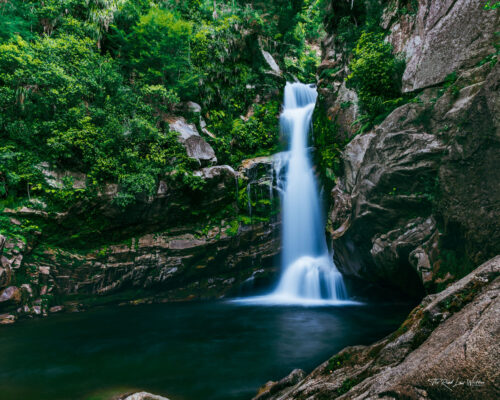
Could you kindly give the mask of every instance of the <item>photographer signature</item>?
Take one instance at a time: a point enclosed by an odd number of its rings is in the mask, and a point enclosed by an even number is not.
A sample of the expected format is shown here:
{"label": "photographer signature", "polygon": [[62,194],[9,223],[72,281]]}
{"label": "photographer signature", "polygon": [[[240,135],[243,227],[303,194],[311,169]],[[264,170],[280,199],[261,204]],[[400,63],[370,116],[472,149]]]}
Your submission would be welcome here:
{"label": "photographer signature", "polygon": [[462,380],[458,379],[438,378],[433,378],[427,379],[431,386],[443,386],[451,391],[455,388],[460,386],[475,387],[475,388],[484,386],[486,383],[478,379],[475,376],[471,379]]}

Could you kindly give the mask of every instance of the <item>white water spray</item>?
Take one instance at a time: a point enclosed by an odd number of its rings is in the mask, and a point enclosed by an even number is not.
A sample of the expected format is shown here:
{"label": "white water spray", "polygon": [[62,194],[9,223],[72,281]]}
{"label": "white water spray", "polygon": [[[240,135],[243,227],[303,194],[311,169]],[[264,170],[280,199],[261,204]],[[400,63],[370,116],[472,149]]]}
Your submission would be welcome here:
{"label": "white water spray", "polygon": [[[261,303],[308,304],[330,304],[347,303],[347,295],[341,275],[333,263],[333,259],[327,248],[319,196],[308,148],[308,136],[317,95],[315,87],[299,83],[286,83],[283,110],[280,120],[282,133],[289,140],[290,148],[286,155],[286,162],[282,154],[278,155],[277,162],[279,169],[286,164],[286,171],[283,185],[282,204],[283,241],[282,260],[282,274],[278,285],[272,293],[266,296],[248,298],[247,301]],[[280,172],[276,170],[276,176],[281,176]]]}

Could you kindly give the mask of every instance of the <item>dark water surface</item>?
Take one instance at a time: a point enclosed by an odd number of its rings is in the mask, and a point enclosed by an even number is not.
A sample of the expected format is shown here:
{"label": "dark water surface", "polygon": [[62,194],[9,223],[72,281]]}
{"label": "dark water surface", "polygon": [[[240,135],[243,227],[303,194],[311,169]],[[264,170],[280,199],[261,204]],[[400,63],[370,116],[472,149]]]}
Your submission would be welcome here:
{"label": "dark water surface", "polygon": [[13,325],[0,328],[0,400],[59,399],[100,399],[116,393],[139,389],[167,396],[172,400],[203,400],[250,399],[266,381],[280,379],[296,367],[309,371],[347,345],[368,344],[387,335],[401,323],[411,307],[407,305],[373,305],[305,308],[299,307],[241,305],[224,302],[205,303],[165,304],[103,308],[77,314],[64,314],[31,321],[21,321]]}

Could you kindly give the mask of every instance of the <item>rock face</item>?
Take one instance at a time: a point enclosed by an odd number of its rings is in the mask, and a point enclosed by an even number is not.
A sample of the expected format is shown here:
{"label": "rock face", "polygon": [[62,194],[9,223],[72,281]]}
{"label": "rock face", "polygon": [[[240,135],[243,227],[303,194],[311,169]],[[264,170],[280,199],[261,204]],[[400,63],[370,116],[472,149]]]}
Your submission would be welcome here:
{"label": "rock face", "polygon": [[[378,126],[371,131],[352,138],[357,127],[351,123],[359,111],[355,107],[356,93],[349,94],[343,81],[347,74],[348,56],[337,44],[334,32],[323,41],[323,60],[318,70],[320,78],[333,69],[337,73],[319,81],[320,107],[326,110],[327,117],[338,124],[336,140],[340,143],[351,140],[343,149],[343,168],[332,191],[328,226],[337,265],[344,275],[394,289],[403,295],[418,297],[441,288],[448,282],[461,277],[476,265],[500,252],[500,192],[498,163],[500,159],[499,86],[500,66],[486,60],[492,59],[495,32],[498,25],[499,11],[485,11],[483,1],[420,1],[416,15],[398,13],[401,1],[392,2],[385,10],[380,25],[389,31],[387,39],[407,61],[403,81],[404,91],[414,91],[415,100],[396,109]],[[346,12],[344,3],[331,3],[342,12]],[[455,80],[444,81],[454,71]]]}
{"label": "rock face", "polygon": [[500,347],[497,340],[500,330],[500,255],[478,267],[475,271],[438,294],[427,296],[394,334],[370,346],[356,346],[346,348],[317,368],[309,375],[298,383],[283,387],[276,384],[267,386],[267,392],[274,392],[265,399],[307,399],[311,400],[330,399],[446,399],[497,399],[500,394],[498,383],[500,376]]}
{"label": "rock face", "polygon": [[455,250],[473,262],[479,262],[500,252],[500,211],[494,204],[500,199],[499,170],[495,166],[500,158],[500,126],[497,118],[499,105],[498,91],[499,67],[482,66],[462,75],[459,92],[454,96],[449,89],[440,98],[435,88],[421,94],[422,104],[406,104],[397,109],[374,131],[357,137],[348,144],[344,152],[344,175],[332,192],[332,205],[329,227],[339,267],[347,275],[392,286],[417,296],[423,292],[422,282],[431,290],[436,280],[443,278],[442,261],[436,248]]}
{"label": "rock face", "polygon": [[[187,189],[183,184],[169,179],[160,180],[154,196],[142,196],[136,199],[136,202],[123,209],[115,204],[114,200],[118,192],[117,184],[108,184],[103,191],[94,201],[90,208],[102,215],[101,231],[114,231],[121,230],[125,233],[144,229],[144,226],[148,226],[150,231],[161,230],[167,227],[192,221],[192,214],[198,212],[214,212],[230,205],[236,198],[238,175],[231,166],[220,165],[202,168],[192,174],[203,179],[203,187],[198,190]],[[73,208],[57,215],[57,221],[65,229],[72,232],[80,226],[74,222],[86,217],[87,208],[77,203]],[[10,213],[14,215],[27,216],[40,215],[42,211],[20,209]]]}
{"label": "rock face", "polygon": [[271,399],[275,395],[287,388],[291,387],[295,385],[306,377],[306,373],[300,369],[295,369],[286,377],[277,382],[270,381],[260,389],[258,394],[252,400],[262,400]]}
{"label": "rock face", "polygon": [[48,250],[35,262],[29,264],[39,280],[43,274],[43,265],[51,265],[48,273],[44,278],[59,295],[81,294],[92,295],[109,295],[131,288],[140,289],[154,289],[163,293],[162,297],[174,299],[191,298],[214,298],[230,292],[261,267],[273,267],[273,258],[281,247],[276,222],[267,224],[240,225],[235,232],[230,225],[214,226],[208,233],[198,236],[190,232],[196,232],[196,226],[185,226],[171,232],[150,234],[131,240],[128,244],[106,246],[88,254],[77,254],[66,251],[55,252]]}
{"label": "rock face", "polygon": [[485,57],[494,52],[495,32],[500,24],[498,12],[484,12],[485,1],[479,0],[420,0],[416,24],[412,32],[407,37],[405,45],[402,50],[407,52],[409,57],[403,79],[403,87],[405,91],[411,91],[439,84],[449,74],[460,69],[473,67]]}

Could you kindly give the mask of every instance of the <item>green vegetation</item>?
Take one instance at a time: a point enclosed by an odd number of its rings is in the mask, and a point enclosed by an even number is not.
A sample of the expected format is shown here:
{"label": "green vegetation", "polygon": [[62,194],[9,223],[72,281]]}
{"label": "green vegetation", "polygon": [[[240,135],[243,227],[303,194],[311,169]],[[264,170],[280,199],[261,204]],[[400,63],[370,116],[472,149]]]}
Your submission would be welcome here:
{"label": "green vegetation", "polygon": [[341,153],[344,143],[342,143],[338,136],[338,127],[335,121],[330,120],[322,107],[316,107],[313,117],[313,121],[314,143],[316,148],[315,157],[315,162],[319,169],[322,173],[324,182],[327,184],[327,190],[330,190],[334,183],[335,177],[340,173],[341,159]]}
{"label": "green vegetation", "polygon": [[379,123],[395,108],[403,103],[404,99],[401,94],[401,79],[404,68],[404,61],[400,60],[393,55],[391,45],[384,41],[384,33],[364,32],[360,37],[353,51],[353,58],[349,65],[350,74],[347,79],[348,86],[355,88],[359,98],[359,102],[363,116],[360,122],[364,125],[361,130],[366,129],[374,124]]}
{"label": "green vegetation", "polygon": [[352,365],[353,361],[352,359],[351,361],[352,355],[353,354],[345,351],[340,354],[336,355],[329,360],[327,365],[325,369],[324,370],[325,373],[331,373],[334,371],[347,365]]}
{"label": "green vegetation", "polygon": [[[195,194],[204,188],[204,180],[192,174],[200,164],[188,157],[175,132],[169,131],[169,116],[182,115],[200,128],[198,114],[195,118],[186,111],[185,102],[193,101],[201,105],[201,115],[216,138],[204,137],[214,148],[219,162],[237,166],[242,159],[252,156],[269,154],[279,149],[278,117],[282,90],[286,77],[313,81],[319,57],[311,43],[321,37],[324,0],[223,1],[193,0],[180,2],[176,0],[44,0],[8,0],[0,3],[0,195],[0,210],[26,205],[50,216],[75,206],[88,212],[86,220],[80,220],[81,230],[73,240],[82,241],[93,232],[105,230],[106,221],[92,222],[98,218],[91,202],[111,184],[117,184],[118,190],[113,202],[122,209],[142,198],[153,195],[160,179]],[[33,231],[52,229],[42,219],[32,226],[25,221],[13,229],[7,217],[2,216],[0,230],[22,236],[31,235]],[[270,53],[283,72],[282,78],[271,73],[262,51]],[[53,172],[71,172],[51,181]],[[76,176],[84,176],[85,183],[77,182]]]}
{"label": "green vegetation", "polygon": [[337,395],[340,396],[346,393],[359,383],[365,378],[361,377],[355,377],[353,378],[348,378],[343,381],[341,387],[337,389]]}
{"label": "green vegetation", "polygon": [[[369,0],[352,2],[332,2],[329,11],[324,18],[325,31],[332,33],[337,56],[335,67],[322,70],[320,76],[320,85],[330,91],[344,79],[347,87],[354,89],[358,96],[358,118],[351,123],[357,134],[363,133],[382,121],[392,110],[410,100],[401,93],[401,80],[405,65],[403,60],[395,56],[391,45],[383,40],[387,33],[380,27],[380,19],[387,2],[377,2]],[[323,98],[320,93],[313,123],[316,149],[316,160],[320,171],[328,187],[333,186],[336,177],[341,171],[340,153],[353,137],[347,130],[339,132],[336,119],[327,114]],[[398,3],[398,14],[415,14],[418,8],[418,3],[412,0]],[[352,101],[343,101],[340,105],[341,112],[346,111],[353,106]],[[389,7],[397,7],[394,2]]]}
{"label": "green vegetation", "polygon": [[500,8],[500,1],[496,0],[488,0],[484,7],[487,10],[495,10],[498,8]]}

